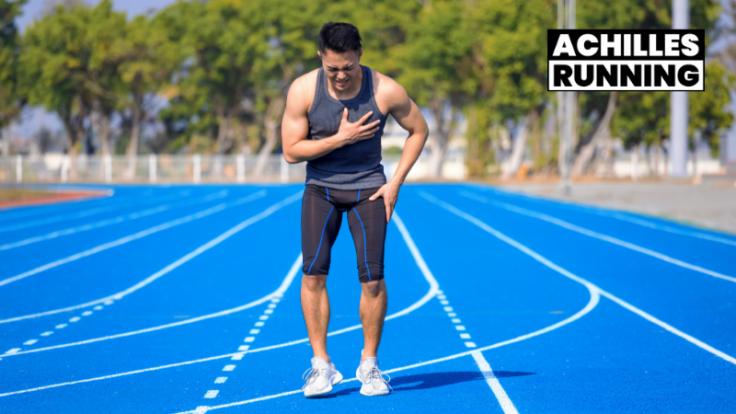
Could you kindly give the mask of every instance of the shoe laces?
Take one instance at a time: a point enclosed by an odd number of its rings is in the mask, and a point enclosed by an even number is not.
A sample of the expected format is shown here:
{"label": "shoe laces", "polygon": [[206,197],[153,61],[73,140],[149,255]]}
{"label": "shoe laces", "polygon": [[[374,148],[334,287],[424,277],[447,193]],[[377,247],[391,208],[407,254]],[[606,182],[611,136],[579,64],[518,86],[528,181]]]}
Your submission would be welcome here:
{"label": "shoe laces", "polygon": [[302,378],[305,383],[301,389],[303,390],[314,381],[321,375],[325,375],[326,369],[316,369],[312,367],[306,370],[303,375]]}
{"label": "shoe laces", "polygon": [[365,376],[365,381],[361,381],[366,384],[370,383],[373,379],[383,382],[392,392],[393,390],[389,383],[391,379],[390,375],[382,372],[376,367],[372,367]]}

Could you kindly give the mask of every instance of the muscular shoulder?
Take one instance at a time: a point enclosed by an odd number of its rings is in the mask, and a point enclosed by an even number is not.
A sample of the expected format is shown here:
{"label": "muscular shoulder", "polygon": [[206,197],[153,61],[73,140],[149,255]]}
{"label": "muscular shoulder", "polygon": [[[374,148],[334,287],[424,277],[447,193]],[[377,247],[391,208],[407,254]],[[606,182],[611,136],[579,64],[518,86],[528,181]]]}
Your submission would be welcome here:
{"label": "muscular shoulder", "polygon": [[408,96],[404,88],[397,82],[391,78],[373,70],[374,92],[376,102],[380,109],[384,114],[389,112],[394,108],[405,103],[408,98]]}
{"label": "muscular shoulder", "polygon": [[317,81],[318,69],[315,69],[295,79],[290,87],[288,94],[288,98],[291,103],[298,107],[298,109],[306,114],[310,111],[314,99]]}

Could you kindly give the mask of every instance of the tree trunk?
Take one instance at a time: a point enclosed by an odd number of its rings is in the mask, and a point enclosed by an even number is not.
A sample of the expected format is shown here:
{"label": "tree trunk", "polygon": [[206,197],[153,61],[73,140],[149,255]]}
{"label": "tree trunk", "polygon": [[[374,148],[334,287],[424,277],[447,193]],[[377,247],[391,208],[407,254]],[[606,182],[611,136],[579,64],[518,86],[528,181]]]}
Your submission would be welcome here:
{"label": "tree trunk", "polygon": [[537,122],[537,116],[536,108],[528,113],[523,121],[523,125],[516,138],[513,143],[513,147],[512,152],[509,158],[502,166],[502,178],[509,178],[515,174],[519,169],[524,158],[524,155],[529,134],[533,124]]}
{"label": "tree trunk", "polygon": [[436,99],[430,104],[435,120],[436,126],[431,149],[430,156],[428,161],[427,174],[427,178],[436,178],[440,176],[442,171],[442,167],[449,143],[453,133],[454,126],[455,108],[451,108],[449,117],[445,117],[445,110],[447,101],[443,99]]}
{"label": "tree trunk", "polygon": [[218,130],[217,143],[217,154],[220,155],[224,154],[231,147],[230,140],[230,133],[232,121],[232,117],[224,115],[218,115],[217,117],[219,126]]}
{"label": "tree trunk", "polygon": [[584,173],[593,157],[595,150],[599,143],[607,134],[608,128],[615,111],[617,95],[617,91],[611,92],[605,113],[598,125],[592,138],[589,143],[582,148],[579,155],[575,161],[572,171],[572,176],[580,176]]}
{"label": "tree trunk", "polygon": [[278,141],[278,129],[280,125],[280,120],[284,109],[285,99],[282,95],[270,101],[264,121],[266,132],[266,140],[259,152],[254,171],[254,175],[257,177],[262,177],[269,158],[274,148]]}
{"label": "tree trunk", "polygon": [[142,111],[138,108],[134,107],[132,110],[133,116],[131,131],[131,138],[126,151],[126,155],[128,159],[128,166],[125,172],[124,177],[128,180],[133,180],[135,177],[135,169],[137,161],[137,156],[139,143],[140,129],[142,118]]}

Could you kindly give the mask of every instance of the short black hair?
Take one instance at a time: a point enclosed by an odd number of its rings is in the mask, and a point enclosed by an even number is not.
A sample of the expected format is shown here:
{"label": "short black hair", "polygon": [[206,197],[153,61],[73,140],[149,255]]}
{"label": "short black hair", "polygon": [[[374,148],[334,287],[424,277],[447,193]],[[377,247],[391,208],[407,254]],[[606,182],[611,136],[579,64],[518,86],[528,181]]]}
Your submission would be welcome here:
{"label": "short black hair", "polygon": [[358,29],[354,25],[347,23],[341,23],[327,22],[321,29],[319,35],[319,50],[324,55],[328,49],[337,53],[343,53],[349,51],[354,51],[358,53],[362,47],[361,40]]}

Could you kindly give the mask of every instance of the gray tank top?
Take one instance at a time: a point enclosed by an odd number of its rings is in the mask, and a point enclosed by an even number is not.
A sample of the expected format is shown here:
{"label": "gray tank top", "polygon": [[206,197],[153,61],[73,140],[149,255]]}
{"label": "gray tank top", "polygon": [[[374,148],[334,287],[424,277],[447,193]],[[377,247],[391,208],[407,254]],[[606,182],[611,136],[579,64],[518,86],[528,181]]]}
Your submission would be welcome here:
{"label": "gray tank top", "polygon": [[368,67],[361,66],[363,73],[361,89],[357,96],[348,100],[337,100],[329,94],[324,72],[322,68],[319,69],[314,100],[308,116],[309,128],[307,139],[317,140],[335,135],[339,129],[344,108],[348,107],[348,121],[355,122],[371,110],[373,113],[366,123],[380,120],[379,129],[374,137],[349,145],[337,149],[319,158],[308,161],[306,171],[306,184],[313,184],[337,189],[352,190],[379,187],[387,182],[381,163],[381,141],[387,117],[379,109],[375,101],[373,90],[372,73]]}

